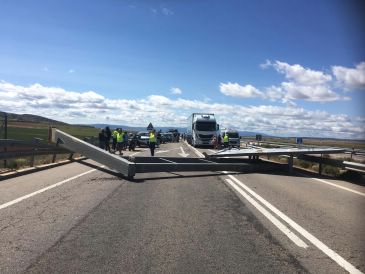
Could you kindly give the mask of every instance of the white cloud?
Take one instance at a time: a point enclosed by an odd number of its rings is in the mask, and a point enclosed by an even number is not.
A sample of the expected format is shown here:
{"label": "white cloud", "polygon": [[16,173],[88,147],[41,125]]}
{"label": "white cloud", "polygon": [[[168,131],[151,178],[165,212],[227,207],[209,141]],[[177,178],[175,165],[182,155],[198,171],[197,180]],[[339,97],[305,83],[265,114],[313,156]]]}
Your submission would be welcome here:
{"label": "white cloud", "polygon": [[182,94],[182,90],[181,89],[176,87],[173,87],[170,89],[171,93],[172,94],[177,95],[181,95]]}
{"label": "white cloud", "polygon": [[228,96],[243,98],[248,98],[259,97],[263,98],[264,94],[256,88],[254,86],[247,84],[249,85],[242,86],[237,83],[233,83],[230,82],[226,83],[220,83],[220,92]]}
{"label": "white cloud", "polygon": [[193,112],[214,112],[219,118],[219,123],[223,126],[231,126],[240,130],[253,131],[282,136],[306,136],[352,138],[365,138],[365,117],[357,117],[353,119],[344,114],[330,114],[324,111],[314,110],[308,110],[291,105],[281,106],[262,105],[258,106],[244,106],[236,104],[224,104],[211,101],[207,102],[196,100],[189,100],[180,98],[174,99],[159,95],[151,95],[145,98],[132,100],[126,99],[108,99],[94,91],[78,92],[65,90],[58,87],[48,87],[38,84],[27,86],[16,85],[2,81],[0,85],[0,110],[10,112],[35,114],[62,121],[73,123],[103,123],[139,126],[146,126],[151,120],[155,126],[186,126],[186,118]]}
{"label": "white cloud", "polygon": [[309,86],[310,85],[322,85],[327,83],[332,80],[332,76],[324,73],[322,71],[318,71],[312,70],[308,68],[305,68],[298,64],[290,65],[284,62],[276,61],[274,63],[270,63],[268,60],[265,65],[267,66],[272,66],[280,73],[284,74],[286,78],[298,84]]}
{"label": "white cloud", "polygon": [[349,97],[343,97],[332,91],[329,87],[322,85],[313,86],[301,85],[291,82],[282,82],[281,86],[284,93],[283,99],[290,100],[296,100],[300,99],[308,101],[319,102],[328,102],[342,100],[349,100]]}
{"label": "white cloud", "polygon": [[232,96],[245,98],[250,97],[259,97],[264,99],[268,99],[272,101],[280,101],[286,104],[295,105],[294,100],[303,100],[313,102],[330,102],[342,100],[352,100],[347,96],[342,96],[338,91],[334,82],[334,77],[345,86],[363,88],[365,87],[365,61],[356,66],[356,70],[337,66],[332,68],[334,76],[327,74],[322,71],[313,70],[302,66],[298,64],[291,65],[285,62],[267,60],[259,66],[263,69],[272,67],[279,73],[284,75],[287,81],[282,81],[280,85],[274,85],[263,88],[264,92],[262,92],[250,85],[240,86],[237,84],[230,84],[223,92],[221,83],[220,88],[221,92],[227,95]]}
{"label": "white cloud", "polygon": [[266,69],[273,65],[271,61],[267,59],[265,62],[266,63],[260,64],[260,66],[262,69]]}
{"label": "white cloud", "polygon": [[165,7],[162,7],[161,10],[162,14],[166,16],[170,16],[174,14],[174,12],[172,10]]}
{"label": "white cloud", "polygon": [[360,62],[362,63],[357,64],[355,68],[349,68],[341,66],[334,66],[332,67],[332,71],[337,80],[339,81],[341,85],[343,85],[346,90],[357,89],[365,89],[365,62]]}

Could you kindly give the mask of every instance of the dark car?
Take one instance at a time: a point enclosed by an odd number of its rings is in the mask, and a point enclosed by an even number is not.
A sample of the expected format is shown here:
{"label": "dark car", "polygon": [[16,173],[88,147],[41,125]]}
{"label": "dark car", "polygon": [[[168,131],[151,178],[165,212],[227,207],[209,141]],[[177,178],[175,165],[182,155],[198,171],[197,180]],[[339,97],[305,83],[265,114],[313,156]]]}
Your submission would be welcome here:
{"label": "dark car", "polygon": [[140,147],[145,146],[149,146],[149,132],[145,131],[146,132],[138,132],[137,135],[137,146]]}
{"label": "dark car", "polygon": [[[146,131],[142,131],[137,133],[137,145],[138,147],[149,146],[149,135],[150,133]],[[159,141],[156,137],[156,145],[159,146]]]}

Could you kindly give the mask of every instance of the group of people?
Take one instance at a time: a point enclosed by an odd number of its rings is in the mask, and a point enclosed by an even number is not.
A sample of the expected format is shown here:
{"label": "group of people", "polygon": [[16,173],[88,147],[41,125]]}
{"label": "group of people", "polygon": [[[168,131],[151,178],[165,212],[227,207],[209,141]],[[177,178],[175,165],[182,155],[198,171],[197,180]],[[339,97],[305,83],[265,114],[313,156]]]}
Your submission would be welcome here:
{"label": "group of people", "polygon": [[[219,149],[222,143],[222,139],[221,135],[218,135],[218,137],[214,135],[213,134],[212,140],[213,141],[211,141],[214,148],[215,149]],[[224,148],[229,148],[229,138],[228,134],[224,134],[223,137],[223,144]]]}
{"label": "group of people", "polygon": [[[111,153],[115,153],[118,151],[120,155],[124,155],[122,151],[127,149],[129,146],[129,150],[133,150],[137,144],[137,136],[133,135],[130,140],[129,133],[121,128],[117,128],[112,132],[108,126],[106,128],[101,130],[98,137],[99,143],[99,147]],[[154,129],[150,131],[149,138],[149,145],[151,156],[154,156],[154,150],[155,152],[157,137],[156,132]],[[112,146],[110,146],[110,142],[112,139]]]}
{"label": "group of people", "polygon": [[[136,136],[133,136],[131,141],[128,132],[123,130],[122,128],[117,128],[112,132],[108,126],[106,128],[101,130],[98,137],[99,142],[99,146],[100,148],[110,152],[111,153],[116,153],[117,150],[121,156],[123,154],[122,150],[127,150],[129,144],[130,148],[132,140],[134,144],[133,148],[133,150],[135,146]],[[112,141],[112,146],[110,146],[110,141]]]}

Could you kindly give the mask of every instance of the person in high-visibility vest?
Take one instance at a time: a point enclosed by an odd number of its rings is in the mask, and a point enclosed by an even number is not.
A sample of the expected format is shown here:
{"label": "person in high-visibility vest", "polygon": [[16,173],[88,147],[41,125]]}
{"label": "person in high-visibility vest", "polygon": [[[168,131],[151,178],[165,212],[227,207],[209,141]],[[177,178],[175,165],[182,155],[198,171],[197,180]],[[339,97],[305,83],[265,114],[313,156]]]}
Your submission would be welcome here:
{"label": "person in high-visibility vest", "polygon": [[154,152],[156,145],[156,135],[155,130],[153,130],[150,132],[149,139],[149,146],[151,154],[151,156],[154,156]]}
{"label": "person in high-visibility vest", "polygon": [[112,148],[114,152],[116,151],[117,139],[118,131],[119,130],[115,129],[112,134]]}
{"label": "person in high-visibility vest", "polygon": [[123,147],[123,133],[122,129],[118,129],[117,140],[117,150],[118,150],[120,155],[123,155],[122,151]]}
{"label": "person in high-visibility vest", "polygon": [[223,143],[225,148],[228,148],[229,146],[229,137],[227,133],[226,133],[223,138]]}

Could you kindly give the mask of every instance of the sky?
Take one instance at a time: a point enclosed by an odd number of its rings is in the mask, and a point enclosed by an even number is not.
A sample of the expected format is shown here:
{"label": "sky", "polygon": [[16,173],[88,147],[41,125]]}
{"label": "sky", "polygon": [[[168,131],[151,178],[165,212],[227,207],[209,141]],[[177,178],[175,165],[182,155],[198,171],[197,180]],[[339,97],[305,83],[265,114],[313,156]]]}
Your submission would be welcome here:
{"label": "sky", "polygon": [[146,126],[151,122],[156,126],[185,127],[188,116],[194,112],[215,113],[221,127],[280,136],[344,138],[365,139],[365,34],[364,1],[348,0],[280,0],[276,1],[264,0],[251,1],[225,0],[105,0],[101,1],[37,0],[0,0],[0,111],[35,114],[74,124],[104,123],[133,126]]}

